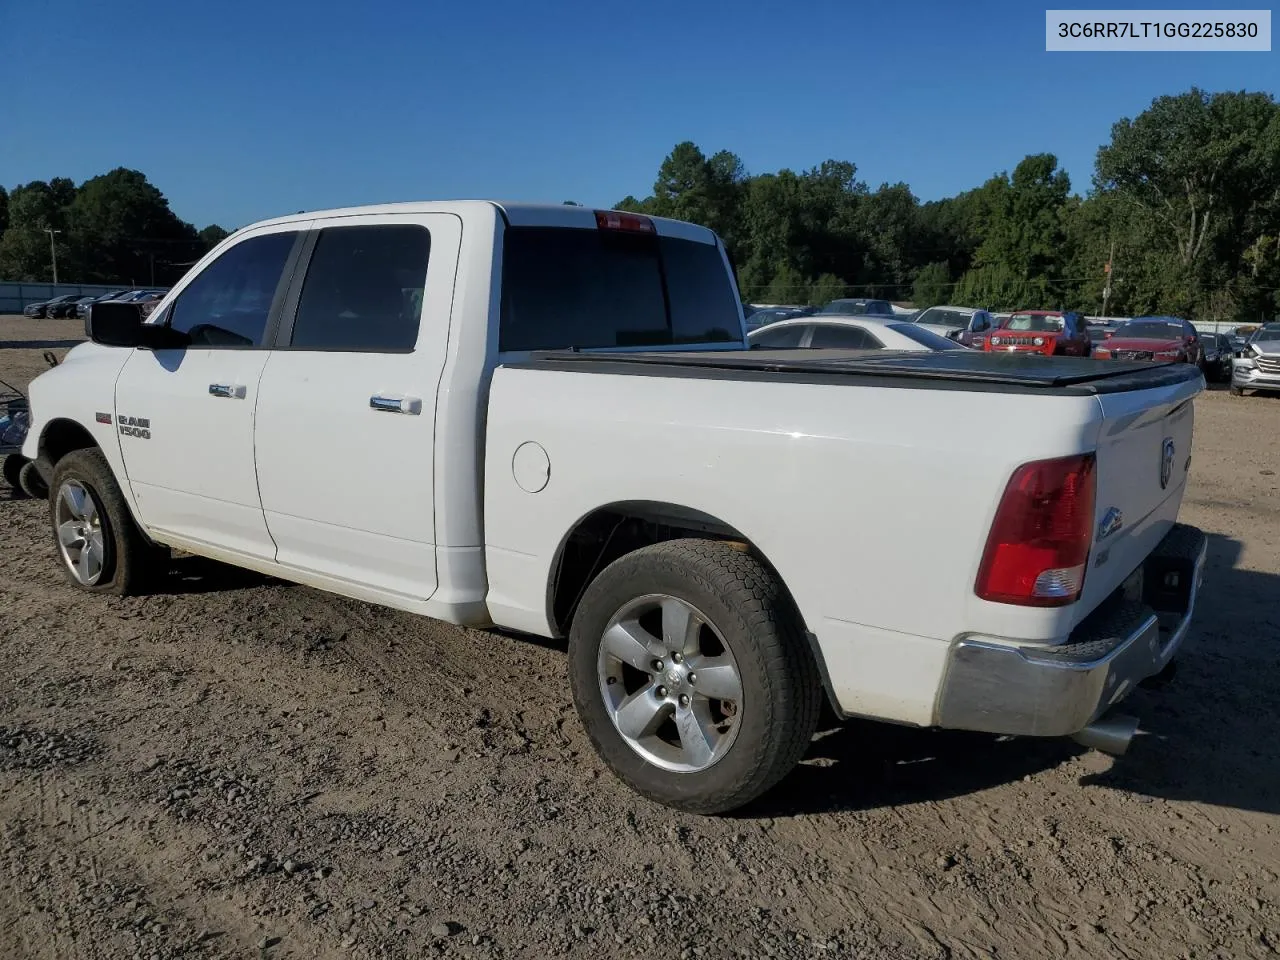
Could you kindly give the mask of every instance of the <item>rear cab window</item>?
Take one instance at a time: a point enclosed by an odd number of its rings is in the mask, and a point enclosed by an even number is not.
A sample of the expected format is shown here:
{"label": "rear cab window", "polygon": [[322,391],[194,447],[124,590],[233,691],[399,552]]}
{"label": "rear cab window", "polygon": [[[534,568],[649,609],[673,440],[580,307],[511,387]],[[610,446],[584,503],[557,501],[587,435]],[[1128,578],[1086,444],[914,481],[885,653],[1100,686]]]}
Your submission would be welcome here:
{"label": "rear cab window", "polygon": [[732,279],[719,244],[642,232],[566,227],[512,226],[505,230],[499,351],[514,352],[576,348],[635,348],[709,344],[742,345],[742,321]]}

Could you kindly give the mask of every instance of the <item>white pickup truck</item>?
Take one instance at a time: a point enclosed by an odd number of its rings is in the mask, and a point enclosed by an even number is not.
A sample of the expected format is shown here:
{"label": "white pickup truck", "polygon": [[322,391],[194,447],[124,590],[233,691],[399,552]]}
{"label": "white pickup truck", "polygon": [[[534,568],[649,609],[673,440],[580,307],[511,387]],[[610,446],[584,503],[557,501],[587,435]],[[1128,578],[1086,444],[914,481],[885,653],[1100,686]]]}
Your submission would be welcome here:
{"label": "white pickup truck", "polygon": [[[1194,366],[949,352],[925,353],[749,350],[731,266],[716,235],[695,225],[611,211],[470,201],[392,205],[297,215],[242,228],[202,259],[145,320],[126,305],[95,305],[85,325],[91,340],[31,384],[32,425],[23,449],[46,483],[57,560],[75,587],[114,594],[136,593],[165,568],[169,547],[448,622],[568,638],[568,690],[602,760],[637,792],[674,807],[711,814],[740,806],[777,783],[804,755],[826,701],[837,715],[1034,737],[1070,735],[1118,752],[1130,735],[1110,709],[1142,680],[1165,672],[1189,625],[1204,560],[1204,534],[1176,522],[1190,463],[1194,399],[1204,382]],[[941,477],[962,499],[936,495]]]}

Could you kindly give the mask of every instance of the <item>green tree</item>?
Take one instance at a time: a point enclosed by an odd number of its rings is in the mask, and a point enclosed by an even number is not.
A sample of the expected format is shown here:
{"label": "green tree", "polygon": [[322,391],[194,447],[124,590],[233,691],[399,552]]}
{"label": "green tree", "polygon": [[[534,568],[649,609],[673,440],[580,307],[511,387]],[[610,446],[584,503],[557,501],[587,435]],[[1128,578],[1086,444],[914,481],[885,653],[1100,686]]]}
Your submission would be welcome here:
{"label": "green tree", "polygon": [[795,267],[785,263],[780,265],[760,299],[764,303],[792,304],[806,302],[808,293],[808,284],[803,276]]}
{"label": "green tree", "polygon": [[845,296],[848,288],[842,279],[835,275],[827,273],[819,276],[812,286],[809,292],[808,303],[820,306]]}
{"label": "green tree", "polygon": [[200,230],[198,235],[200,242],[205,246],[206,250],[211,249],[231,234],[218,224],[211,224]]}
{"label": "green tree", "polygon": [[986,213],[985,237],[975,256],[977,266],[1004,266],[1009,268],[1011,275],[1028,281],[1034,278],[1050,279],[1060,274],[1059,268],[1064,256],[1065,227],[1064,212],[1070,190],[1069,178],[1065,172],[1057,168],[1057,158],[1050,153],[1026,156],[1017,166],[1006,188],[992,188]]}
{"label": "green tree", "polygon": [[926,265],[917,272],[912,287],[912,297],[915,308],[921,309],[948,303],[951,293],[950,269],[946,262],[935,262]]}
{"label": "green tree", "polygon": [[173,214],[164,195],[138,170],[118,169],[86,181],[77,192],[70,214],[74,243],[86,280],[109,282],[165,283],[181,277],[184,264],[198,258],[205,248],[193,227]]}
{"label": "green tree", "polygon": [[1214,230],[1238,217],[1251,205],[1274,195],[1280,175],[1280,112],[1270,94],[1237,92],[1212,94],[1194,88],[1186,94],[1159,97],[1136,119],[1123,118],[1113,126],[1111,143],[1099,149],[1095,174],[1099,188],[1113,191],[1166,228],[1182,264],[1192,266],[1203,256]]}
{"label": "green tree", "polygon": [[15,188],[9,197],[8,206],[9,225],[0,239],[0,279],[23,281],[48,281],[52,279],[52,261],[49,230],[65,231],[52,238],[58,254],[59,278],[64,280],[75,277],[76,267],[69,256],[65,232],[66,211],[63,205],[66,194],[64,178],[55,178],[54,182],[34,181]]}
{"label": "green tree", "polygon": [[9,197],[8,193],[3,186],[0,186],[0,237],[2,237],[8,226],[9,218]]}

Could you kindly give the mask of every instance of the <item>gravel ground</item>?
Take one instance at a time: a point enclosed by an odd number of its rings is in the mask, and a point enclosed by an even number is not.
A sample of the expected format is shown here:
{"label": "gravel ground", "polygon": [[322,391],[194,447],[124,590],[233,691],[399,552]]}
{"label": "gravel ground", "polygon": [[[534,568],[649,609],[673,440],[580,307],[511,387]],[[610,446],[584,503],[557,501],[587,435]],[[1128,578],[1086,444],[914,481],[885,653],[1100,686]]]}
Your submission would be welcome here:
{"label": "gravel ground", "polygon": [[[1280,642],[1280,398],[1233,398],[1217,389],[1199,401],[1193,478],[1182,516],[1212,534],[1209,572],[1177,681],[1163,692],[1139,691],[1130,702],[1148,733],[1117,761],[1065,741],[1016,740],[856,723],[822,731],[802,765],[775,791],[735,817],[707,819],[673,813],[636,798],[600,767],[571,709],[560,644],[459,629],[193,559],[178,560],[166,592],[128,601],[74,593],[55,566],[42,503],[0,499],[0,957],[564,957],[1259,958],[1280,953]],[[78,322],[0,319],[0,378],[24,382],[81,335]]]}

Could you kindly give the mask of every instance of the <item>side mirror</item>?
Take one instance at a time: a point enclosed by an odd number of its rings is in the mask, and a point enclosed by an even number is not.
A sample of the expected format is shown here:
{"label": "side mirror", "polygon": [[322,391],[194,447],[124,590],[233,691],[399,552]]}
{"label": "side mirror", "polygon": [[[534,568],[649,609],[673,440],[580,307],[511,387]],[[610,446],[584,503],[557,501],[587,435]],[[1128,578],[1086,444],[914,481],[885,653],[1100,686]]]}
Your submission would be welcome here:
{"label": "side mirror", "polygon": [[107,346],[131,348],[146,347],[153,348],[180,347],[188,345],[189,339],[183,334],[177,333],[167,326],[146,324],[143,306],[137,303],[108,301],[92,305],[85,321],[85,334],[92,342]]}

